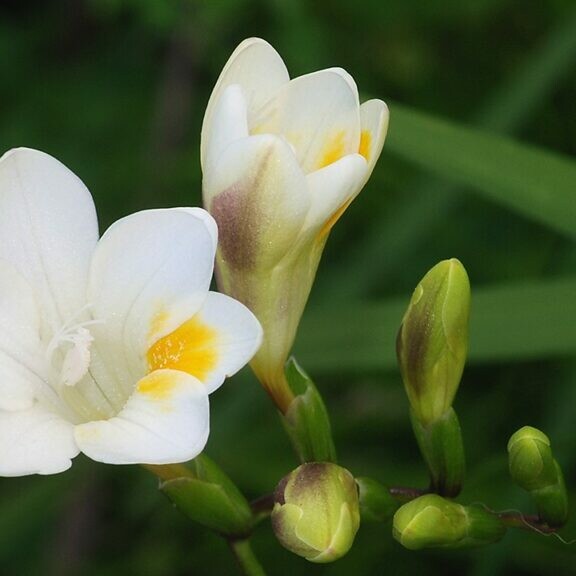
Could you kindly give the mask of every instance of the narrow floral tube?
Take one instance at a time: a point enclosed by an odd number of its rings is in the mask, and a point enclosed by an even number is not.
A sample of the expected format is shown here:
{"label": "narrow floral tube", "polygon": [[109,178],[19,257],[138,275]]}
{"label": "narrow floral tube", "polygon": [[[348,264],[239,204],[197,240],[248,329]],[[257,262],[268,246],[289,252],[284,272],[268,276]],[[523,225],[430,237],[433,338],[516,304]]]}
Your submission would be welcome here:
{"label": "narrow floral tube", "polygon": [[0,158],[0,475],[50,474],[66,470],[80,451],[96,461],[117,464],[162,464],[186,461],[201,453],[209,433],[208,395],[252,357],[261,342],[261,328],[251,311],[229,297],[209,291],[217,240],[217,225],[205,210],[184,208],[143,211],[117,221],[99,240],[97,219],[91,195],[81,181],[57,160],[37,150],[15,149]]}
{"label": "narrow floral tube", "polygon": [[327,237],[332,227],[367,181],[381,152],[388,127],[388,109],[382,100],[371,100],[360,105],[356,84],[350,75],[340,68],[331,68],[291,79],[279,54],[264,40],[252,38],[241,43],[225,65],[208,104],[202,130],[201,155],[205,206],[219,224],[220,240],[217,261],[217,278],[221,290],[246,304],[257,316],[264,328],[264,344],[250,365],[283,412],[292,398],[283,375],[284,365],[293,343]]}

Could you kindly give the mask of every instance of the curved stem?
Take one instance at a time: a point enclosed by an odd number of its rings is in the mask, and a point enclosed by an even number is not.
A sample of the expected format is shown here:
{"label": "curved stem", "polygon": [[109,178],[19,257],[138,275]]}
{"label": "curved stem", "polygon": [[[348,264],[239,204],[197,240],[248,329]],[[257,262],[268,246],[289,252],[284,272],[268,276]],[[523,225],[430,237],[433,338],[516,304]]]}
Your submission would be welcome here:
{"label": "curved stem", "polygon": [[228,541],[229,545],[244,576],[267,576],[264,570],[254,554],[252,548],[248,539],[238,540],[229,539]]}

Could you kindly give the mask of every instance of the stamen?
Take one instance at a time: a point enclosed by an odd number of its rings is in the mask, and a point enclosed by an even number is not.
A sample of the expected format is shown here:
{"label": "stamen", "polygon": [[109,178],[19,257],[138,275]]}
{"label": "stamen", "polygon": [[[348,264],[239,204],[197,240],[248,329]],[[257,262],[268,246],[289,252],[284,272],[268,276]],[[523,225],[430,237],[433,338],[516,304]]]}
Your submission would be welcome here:
{"label": "stamen", "polygon": [[[56,370],[59,375],[58,384],[66,386],[74,386],[88,373],[91,357],[90,348],[94,338],[86,327],[96,324],[102,324],[103,320],[87,320],[79,323],[77,318],[92,305],[88,304],[82,308],[54,334],[46,349],[46,355],[50,363]],[[64,358],[58,359],[54,358],[56,351],[60,351]]]}
{"label": "stamen", "polygon": [[83,378],[88,371],[91,357],[90,350],[90,346],[94,339],[90,332],[85,327],[79,326],[75,333],[65,335],[61,341],[70,343],[72,346],[65,354],[61,370],[61,383],[66,386],[73,386]]}

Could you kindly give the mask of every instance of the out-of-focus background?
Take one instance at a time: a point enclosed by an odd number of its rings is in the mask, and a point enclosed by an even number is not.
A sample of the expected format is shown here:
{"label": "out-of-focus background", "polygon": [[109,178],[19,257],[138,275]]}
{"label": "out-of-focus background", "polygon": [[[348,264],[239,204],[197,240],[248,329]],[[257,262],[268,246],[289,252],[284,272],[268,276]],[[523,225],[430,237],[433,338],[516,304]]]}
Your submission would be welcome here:
{"label": "out-of-focus background", "polygon": [[[507,477],[506,444],[511,433],[528,423],[549,433],[573,496],[576,489],[576,213],[574,156],[576,149],[576,7],[573,0],[400,0],[349,2],[338,0],[56,0],[48,2],[12,0],[0,6],[0,150],[26,145],[54,154],[82,178],[94,195],[102,230],[117,218],[142,208],[201,204],[200,125],[211,89],[231,51],[245,36],[262,36],[277,48],[294,76],[325,67],[342,66],[356,78],[362,98],[381,97],[391,104],[390,136],[371,181],[332,232],[298,339],[296,354],[322,390],[332,416],[341,463],[357,475],[369,475],[389,484],[424,487],[428,481],[408,424],[406,401],[394,359],[394,340],[404,307],[420,277],[441,258],[459,257],[468,270],[474,290],[470,361],[456,403],[467,447],[468,476],[462,502],[482,501],[494,509],[514,508],[532,512],[531,504]],[[0,480],[0,573],[19,576],[209,575],[237,573],[224,541],[181,517],[156,490],[156,480],[140,468],[102,466],[79,456],[70,472],[55,476]],[[576,574],[576,546],[527,532],[508,534],[500,545],[466,552],[408,552],[391,539],[391,525],[363,525],[350,555],[333,565],[315,566],[282,550],[265,522],[256,532],[253,547],[273,575],[465,574],[474,576]],[[247,369],[212,396],[212,432],[207,450],[251,498],[271,491],[279,479],[297,464],[271,404]],[[568,541],[576,537],[576,522],[561,532]]]}

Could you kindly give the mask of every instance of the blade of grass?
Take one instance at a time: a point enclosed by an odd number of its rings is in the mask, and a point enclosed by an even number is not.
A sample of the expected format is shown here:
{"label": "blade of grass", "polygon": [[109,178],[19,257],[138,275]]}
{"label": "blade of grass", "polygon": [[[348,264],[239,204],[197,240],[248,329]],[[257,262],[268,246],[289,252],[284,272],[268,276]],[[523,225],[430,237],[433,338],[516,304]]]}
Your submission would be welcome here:
{"label": "blade of grass", "polygon": [[511,209],[571,238],[576,240],[576,161],[569,158],[482,131],[476,130],[420,113],[400,105],[390,107],[395,119],[395,126],[388,139],[388,150],[413,163],[432,172],[471,187],[485,197]]}
{"label": "blade of grass", "polygon": [[[418,181],[406,191],[406,200],[400,208],[396,207],[394,218],[384,228],[378,218],[370,222],[371,226],[361,242],[354,243],[349,251],[340,255],[338,268],[329,268],[319,277],[317,290],[322,293],[323,300],[366,295],[381,279],[391,275],[412,252],[461,205],[463,198],[458,195],[459,185],[436,179],[431,175]],[[572,73],[576,54],[576,10],[571,17],[566,19],[546,37],[544,41],[532,51],[518,69],[471,119],[472,123],[503,134],[511,134],[517,131],[548,99],[565,77]],[[384,185],[378,167],[369,186]],[[361,276],[354,271],[358,269],[364,270]]]}
{"label": "blade of grass", "polygon": [[[529,284],[506,285],[476,289],[473,293],[469,361],[475,363],[502,361],[519,361],[537,358],[561,357],[576,353],[576,331],[573,326],[576,315],[576,277],[568,277],[545,282]],[[357,304],[346,306],[327,306],[313,310],[304,318],[295,350],[296,355],[306,369],[315,373],[340,373],[364,370],[389,370],[395,368],[395,337],[409,297],[382,302]],[[334,329],[335,323],[342,329]]]}

